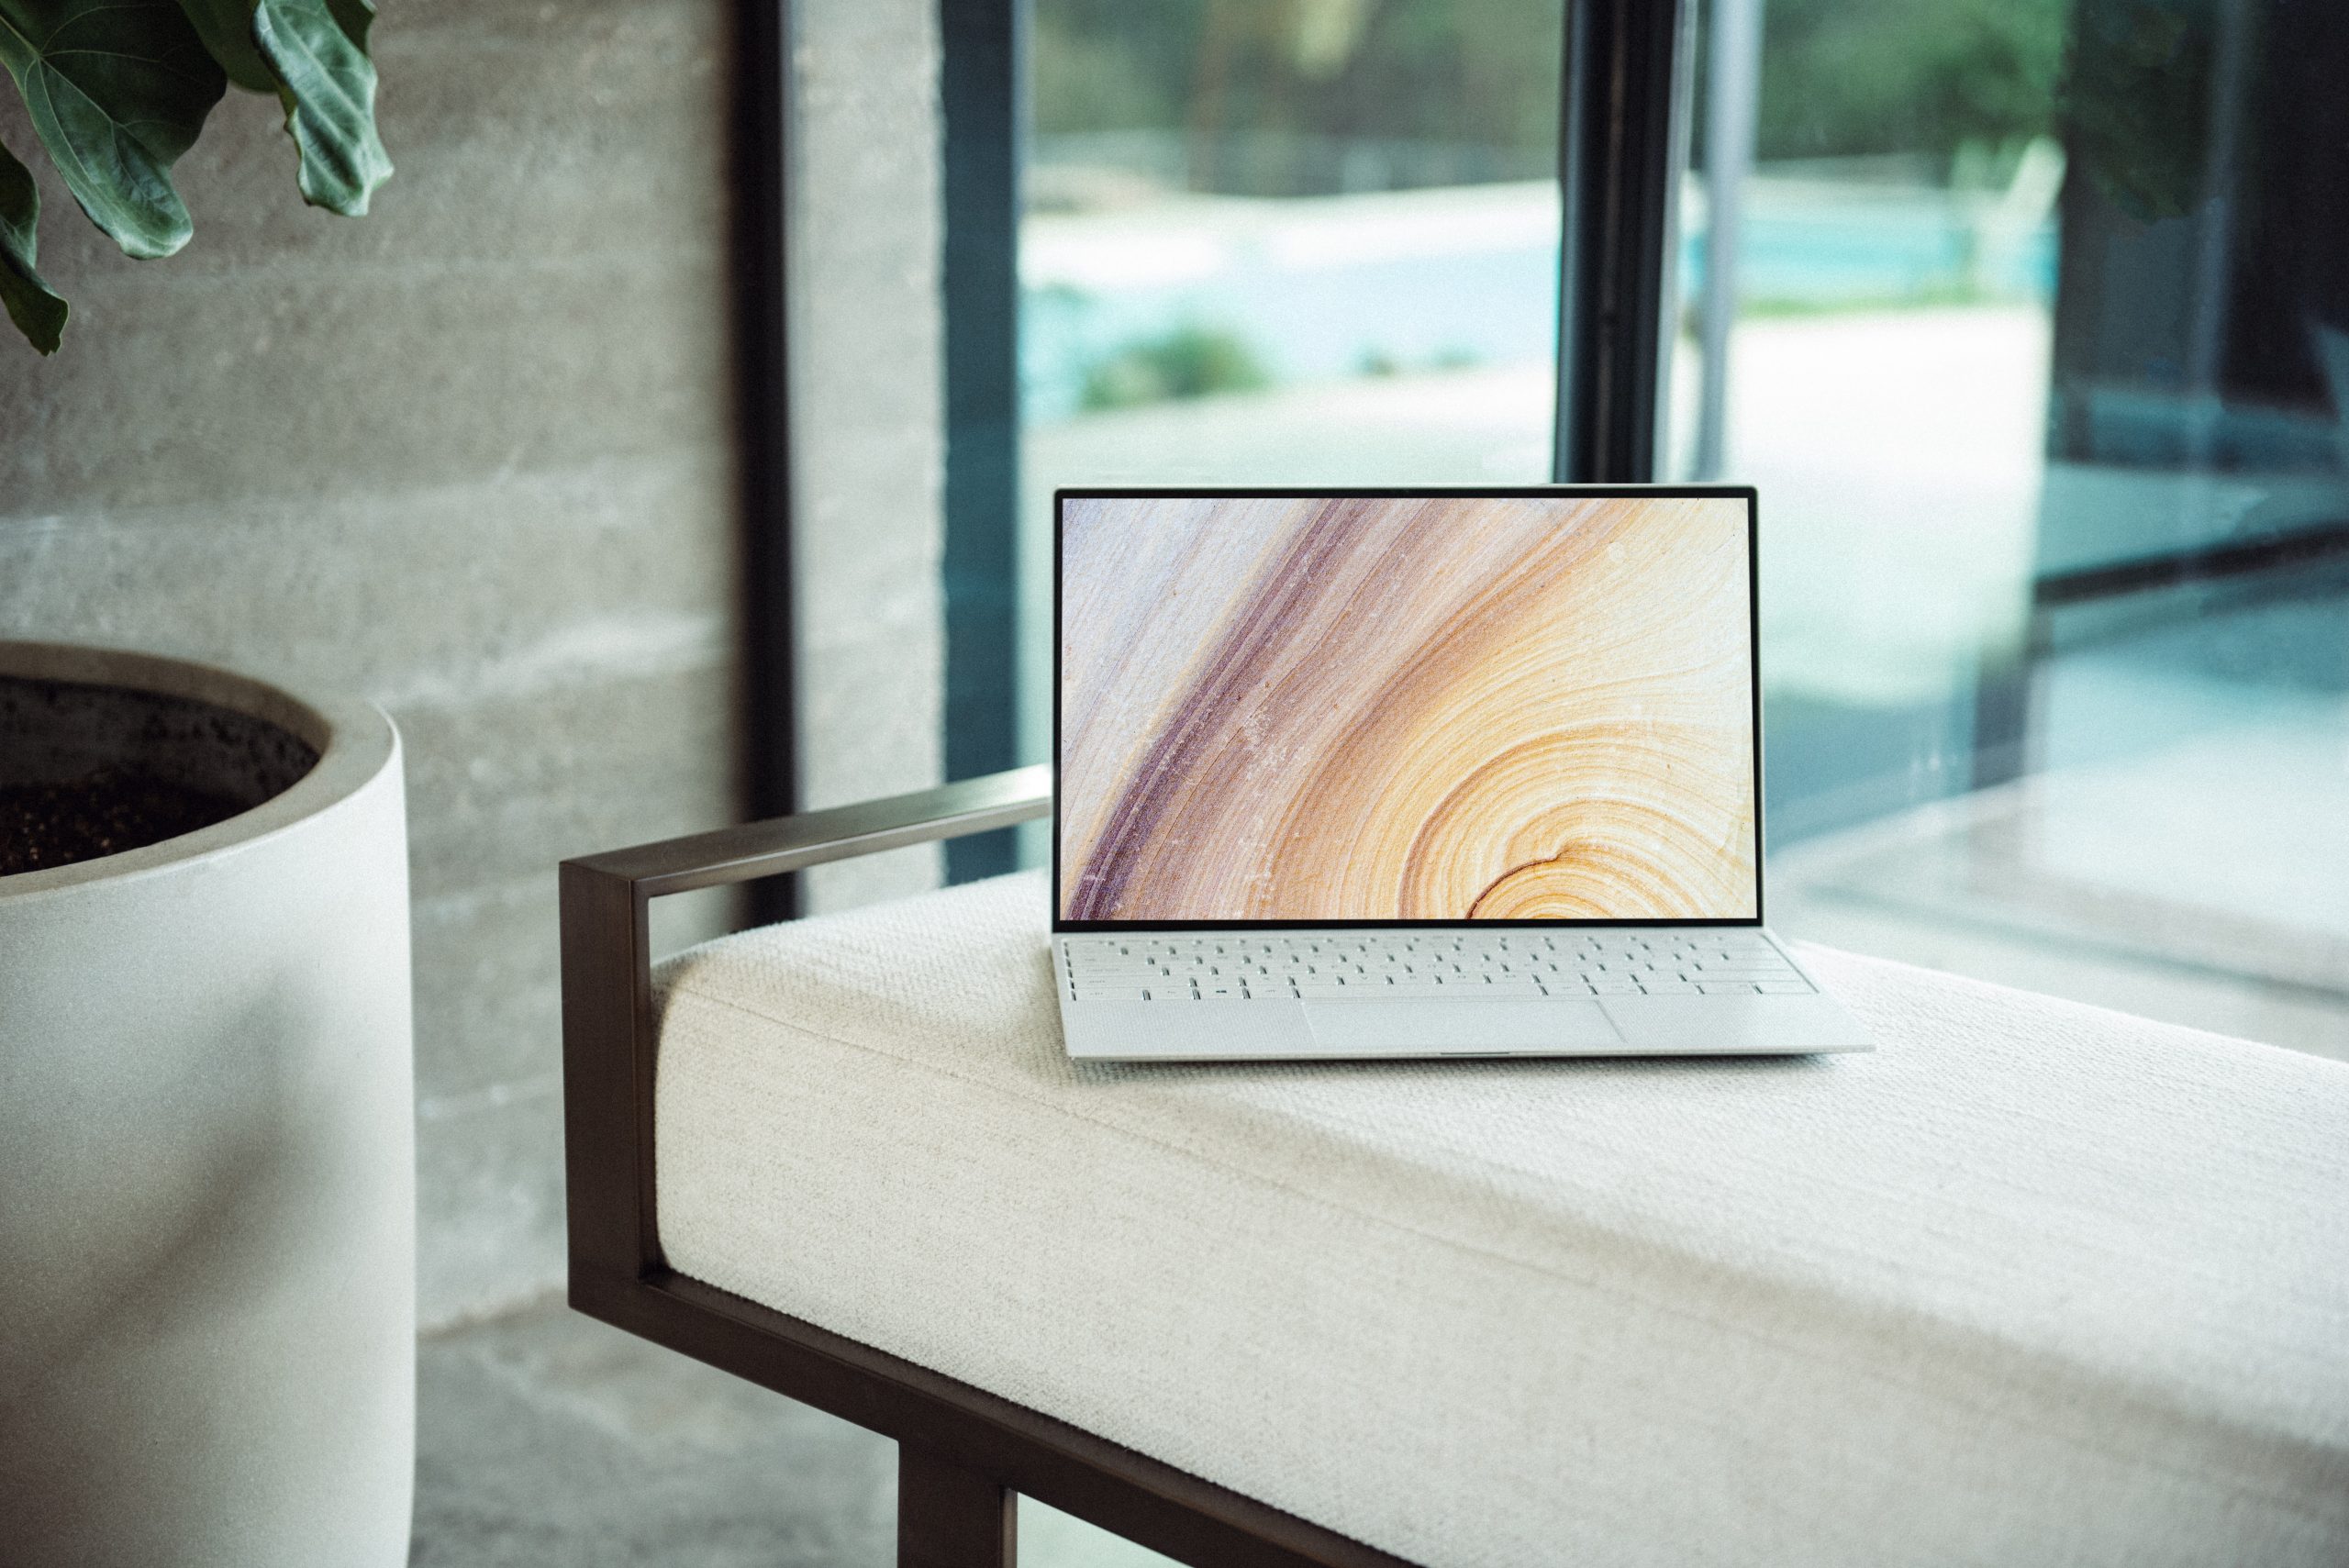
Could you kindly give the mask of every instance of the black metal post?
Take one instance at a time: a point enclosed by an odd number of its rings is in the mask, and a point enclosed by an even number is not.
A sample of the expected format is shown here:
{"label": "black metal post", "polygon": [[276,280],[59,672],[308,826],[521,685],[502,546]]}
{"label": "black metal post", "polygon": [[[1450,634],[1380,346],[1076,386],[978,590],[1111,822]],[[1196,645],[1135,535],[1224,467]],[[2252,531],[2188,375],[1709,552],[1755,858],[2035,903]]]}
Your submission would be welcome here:
{"label": "black metal post", "polygon": [[1016,1534],[1017,1499],[999,1481],[969,1470],[918,1446],[900,1441],[898,1457],[897,1568],[1013,1568],[1017,1561]]}
{"label": "black metal post", "polygon": [[1562,101],[1560,175],[1564,222],[1553,478],[1569,483],[1645,483],[1654,479],[1671,316],[1675,306],[1677,191],[1687,138],[1687,58],[1693,14],[1677,0],[1569,0]]}

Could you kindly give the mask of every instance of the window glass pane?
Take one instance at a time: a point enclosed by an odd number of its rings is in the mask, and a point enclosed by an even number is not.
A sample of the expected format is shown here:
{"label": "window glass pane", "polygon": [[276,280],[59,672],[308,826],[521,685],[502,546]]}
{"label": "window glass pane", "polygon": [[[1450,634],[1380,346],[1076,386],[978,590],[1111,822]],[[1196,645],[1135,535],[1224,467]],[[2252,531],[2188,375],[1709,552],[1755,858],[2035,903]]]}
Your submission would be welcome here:
{"label": "window glass pane", "polygon": [[1179,1568],[1174,1561],[1116,1536],[1100,1528],[1022,1496],[1018,1500],[1019,1561],[1022,1568]]}
{"label": "window glass pane", "polygon": [[1666,472],[1760,486],[1774,924],[2343,1054],[2349,1043],[2349,190],[2339,175],[2349,138],[2349,35],[2332,6],[2216,0],[1711,0],[1705,9],[1693,164],[1686,186]]}
{"label": "window glass pane", "polygon": [[1551,473],[1560,207],[1555,182],[1563,7],[1558,0],[1034,0],[1030,25],[1032,121],[1020,241],[1022,396],[1021,755],[1041,761],[1051,751],[1051,492],[1058,485],[1110,484],[1542,483]]}

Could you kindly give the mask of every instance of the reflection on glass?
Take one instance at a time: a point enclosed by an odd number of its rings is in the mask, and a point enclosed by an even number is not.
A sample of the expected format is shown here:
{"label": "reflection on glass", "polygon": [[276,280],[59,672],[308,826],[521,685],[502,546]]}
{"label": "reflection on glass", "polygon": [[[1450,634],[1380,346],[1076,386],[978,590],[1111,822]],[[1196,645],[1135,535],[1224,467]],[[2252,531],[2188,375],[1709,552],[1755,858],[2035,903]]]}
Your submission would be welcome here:
{"label": "reflection on glass", "polygon": [[2332,8],[2229,0],[2012,0],[1998,5],[1710,0],[1698,103],[1749,125],[1700,124],[1687,188],[1668,471],[1750,481],[1761,487],[1768,791],[1778,923],[2134,1006],[2349,1055],[2349,213],[2338,151],[2349,136],[2349,35]]}
{"label": "reflection on glass", "polygon": [[1558,263],[1557,106],[1563,41],[1561,0],[1034,0],[1030,27],[1033,128],[1024,176],[1028,211],[1020,234],[1022,402],[1021,753],[1041,760],[1050,750],[1052,491],[1061,484],[1540,483],[1550,475]]}

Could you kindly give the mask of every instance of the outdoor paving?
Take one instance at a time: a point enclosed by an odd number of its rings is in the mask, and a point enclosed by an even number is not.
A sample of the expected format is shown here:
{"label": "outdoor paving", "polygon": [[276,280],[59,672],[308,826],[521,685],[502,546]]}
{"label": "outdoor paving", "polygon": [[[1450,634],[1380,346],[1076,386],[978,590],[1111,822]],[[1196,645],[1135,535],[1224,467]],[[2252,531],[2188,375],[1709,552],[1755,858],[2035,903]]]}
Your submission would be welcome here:
{"label": "outdoor paving", "polygon": [[[521,1312],[426,1337],[419,1344],[419,1418],[413,1568],[886,1568],[894,1562],[895,1445],[853,1426],[579,1315],[552,1299]],[[1023,1500],[1020,1525],[1022,1568],[1144,1568],[1168,1561]]]}

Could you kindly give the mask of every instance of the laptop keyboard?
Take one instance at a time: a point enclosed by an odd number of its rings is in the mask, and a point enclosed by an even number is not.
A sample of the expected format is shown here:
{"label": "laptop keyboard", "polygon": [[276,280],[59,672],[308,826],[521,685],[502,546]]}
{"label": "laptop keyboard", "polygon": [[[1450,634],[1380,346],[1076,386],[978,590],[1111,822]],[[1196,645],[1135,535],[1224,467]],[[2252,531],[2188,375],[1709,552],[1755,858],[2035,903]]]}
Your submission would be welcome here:
{"label": "laptop keyboard", "polygon": [[1638,995],[1809,995],[1813,988],[1768,941],[1751,930],[1636,929],[1550,932],[1516,929],[1502,932],[1273,932],[1257,935],[1174,933],[1063,937],[1071,999],[1080,1001],[1314,1000],[1418,996],[1459,999],[1609,996]]}

